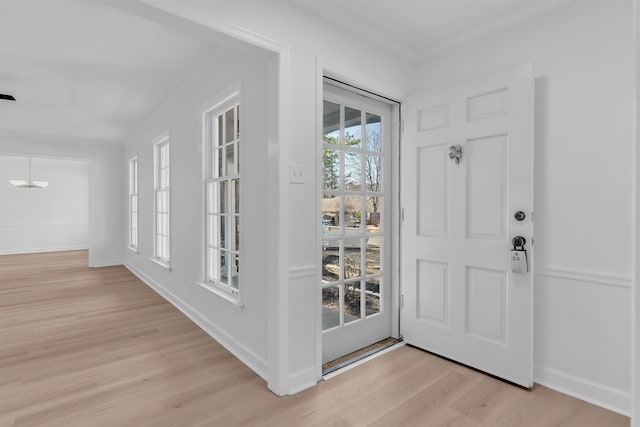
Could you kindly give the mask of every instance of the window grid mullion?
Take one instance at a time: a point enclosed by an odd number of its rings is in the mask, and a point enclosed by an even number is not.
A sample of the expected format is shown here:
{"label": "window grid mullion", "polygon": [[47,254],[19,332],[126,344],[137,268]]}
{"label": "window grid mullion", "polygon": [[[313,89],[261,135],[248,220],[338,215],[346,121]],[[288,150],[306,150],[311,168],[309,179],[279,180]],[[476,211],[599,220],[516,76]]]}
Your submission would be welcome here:
{"label": "window grid mullion", "polygon": [[[232,286],[236,276],[235,267],[235,259],[238,254],[235,229],[236,221],[235,196],[234,180],[239,179],[239,151],[238,147],[239,137],[238,104],[236,102],[222,107],[214,113],[209,113],[205,120],[205,125],[210,127],[210,131],[205,133],[208,137],[205,148],[209,161],[206,174],[207,178],[205,187],[206,199],[206,206],[205,210],[207,217],[206,225],[207,243],[206,248],[207,278],[229,290],[237,296],[237,290]],[[234,153],[227,163],[227,157],[230,149]],[[221,209],[220,202],[224,202],[225,210]],[[232,125],[234,129],[227,129],[228,124]],[[232,138],[227,141],[227,133]],[[224,197],[220,192],[225,189]],[[224,245],[221,239],[224,235]]]}

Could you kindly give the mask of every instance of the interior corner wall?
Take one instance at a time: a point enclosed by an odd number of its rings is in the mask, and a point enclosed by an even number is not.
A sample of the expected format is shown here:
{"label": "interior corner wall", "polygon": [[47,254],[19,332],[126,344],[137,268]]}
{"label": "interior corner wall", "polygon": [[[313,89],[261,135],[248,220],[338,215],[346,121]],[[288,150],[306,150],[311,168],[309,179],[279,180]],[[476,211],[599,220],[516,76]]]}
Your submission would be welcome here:
{"label": "interior corner wall", "polygon": [[[8,254],[88,249],[89,241],[89,173],[88,160],[75,160],[8,155],[1,155],[0,160],[0,254]],[[19,188],[12,185],[10,179],[28,179],[29,161],[32,165],[32,180],[37,181],[46,181],[50,184],[45,189]]]}
{"label": "interior corner wall", "polygon": [[23,136],[1,135],[0,152],[4,155],[26,155],[68,159],[86,159],[89,163],[90,190],[89,203],[90,220],[89,239],[89,265],[95,267],[121,264],[124,242],[120,230],[125,229],[123,212],[125,199],[122,193],[125,171],[121,161],[123,150],[120,145],[94,145],[89,142],[84,143],[64,141],[37,136]]}
{"label": "interior corner wall", "polygon": [[[209,64],[197,72],[132,134],[126,140],[125,154],[120,161],[125,167],[134,155],[138,160],[138,253],[125,249],[125,265],[263,378],[268,375],[267,308],[267,254],[272,248],[266,236],[269,227],[267,211],[268,201],[265,184],[267,180],[268,106],[268,57],[251,57],[243,53],[230,51],[223,54],[215,54]],[[240,90],[240,116],[241,138],[240,144],[241,206],[241,270],[240,293],[244,305],[242,309],[197,282],[204,282],[204,204],[202,120],[201,110],[213,106],[232,93],[234,88]],[[153,255],[154,156],[152,140],[169,130],[170,158],[170,266],[170,270],[152,261]],[[128,193],[128,182],[121,186],[121,192]]]}
{"label": "interior corner wall", "polygon": [[632,33],[632,0],[611,2],[572,2],[539,16],[424,62],[421,66],[422,88],[431,88],[533,60],[535,77],[535,238],[534,378],[537,382],[626,414],[630,412],[631,390],[631,250],[632,246],[633,132],[634,43]]}

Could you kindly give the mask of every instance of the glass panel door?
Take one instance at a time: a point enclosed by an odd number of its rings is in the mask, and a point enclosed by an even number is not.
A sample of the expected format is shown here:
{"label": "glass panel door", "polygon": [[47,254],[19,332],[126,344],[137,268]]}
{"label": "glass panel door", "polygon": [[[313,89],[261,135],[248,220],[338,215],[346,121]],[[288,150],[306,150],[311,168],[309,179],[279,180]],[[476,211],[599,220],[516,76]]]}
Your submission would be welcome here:
{"label": "glass panel door", "polygon": [[385,199],[391,190],[388,173],[390,158],[390,106],[325,83],[324,89],[322,147],[322,302],[323,362],[329,361],[388,337],[390,333],[389,293],[388,278],[389,254],[384,245],[390,217]]}

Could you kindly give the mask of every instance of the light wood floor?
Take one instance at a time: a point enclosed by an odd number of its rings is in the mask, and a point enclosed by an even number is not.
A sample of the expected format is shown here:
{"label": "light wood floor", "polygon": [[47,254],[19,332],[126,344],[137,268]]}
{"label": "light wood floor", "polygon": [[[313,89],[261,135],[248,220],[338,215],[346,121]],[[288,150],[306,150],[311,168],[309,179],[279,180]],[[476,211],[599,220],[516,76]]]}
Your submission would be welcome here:
{"label": "light wood floor", "polygon": [[0,256],[0,425],[41,426],[264,426],[405,426],[591,426],[606,427],[629,426],[628,418],[539,386],[530,391],[523,390],[421,351],[406,346],[294,396],[279,398],[267,390],[265,382],[209,337],[178,311],[122,267],[87,269],[86,251]]}

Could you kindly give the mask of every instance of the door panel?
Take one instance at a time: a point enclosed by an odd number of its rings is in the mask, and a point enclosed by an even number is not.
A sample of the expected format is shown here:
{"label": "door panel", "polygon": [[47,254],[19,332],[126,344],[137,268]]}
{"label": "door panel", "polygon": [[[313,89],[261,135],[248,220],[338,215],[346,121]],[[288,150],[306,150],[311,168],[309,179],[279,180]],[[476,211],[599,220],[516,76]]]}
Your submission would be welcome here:
{"label": "door panel", "polygon": [[387,171],[391,170],[391,106],[325,83],[324,92],[322,154],[323,186],[321,195],[322,213],[322,333],[323,363],[330,361],[389,337],[391,333],[390,251],[387,247],[391,215],[390,207],[391,177]]}
{"label": "door panel", "polygon": [[[533,84],[531,63],[514,69],[454,85],[434,92],[412,96],[403,103],[405,126],[402,145],[401,202],[404,212],[402,227],[401,260],[403,304],[401,328],[404,338],[408,343],[469,365],[527,387],[532,386],[532,352],[533,254],[532,249],[533,167]],[[527,238],[528,273],[512,273],[510,266],[511,239],[517,235]],[[458,163],[450,156],[450,147],[459,145],[463,150]],[[527,212],[526,220],[519,222],[512,215],[519,210]]]}
{"label": "door panel", "polygon": [[417,151],[417,171],[418,175],[417,184],[417,198],[418,202],[417,223],[418,234],[422,236],[446,236],[448,232],[449,202],[449,186],[447,156],[448,147],[445,143],[434,147],[420,147]]}

